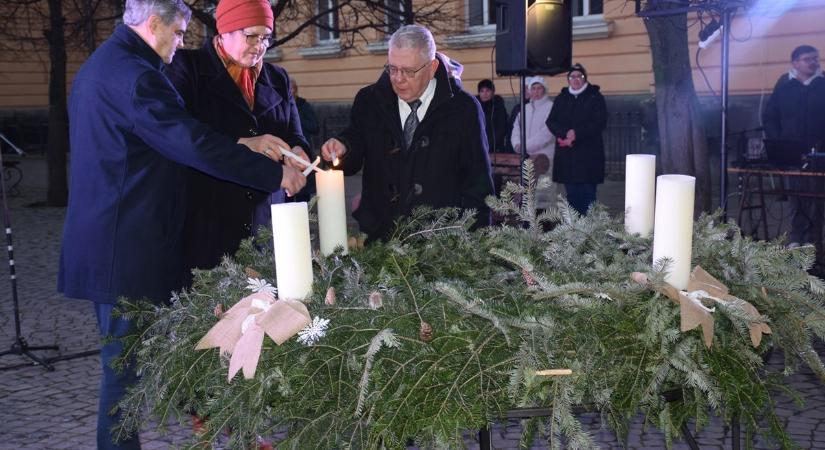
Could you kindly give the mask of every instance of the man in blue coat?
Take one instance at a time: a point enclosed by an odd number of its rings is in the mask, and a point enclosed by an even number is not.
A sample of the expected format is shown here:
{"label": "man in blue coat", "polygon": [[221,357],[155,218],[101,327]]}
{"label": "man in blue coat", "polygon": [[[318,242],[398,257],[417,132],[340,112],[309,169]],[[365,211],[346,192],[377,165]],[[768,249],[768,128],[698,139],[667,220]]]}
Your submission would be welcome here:
{"label": "man in blue coat", "polygon": [[[174,88],[162,71],[181,44],[191,13],[182,0],[127,0],[123,22],[109,39],[95,51],[75,76],[70,100],[71,188],[62,246],[58,290],[69,297],[94,301],[101,334],[118,337],[128,333],[130,321],[111,315],[113,305],[120,297],[165,302],[180,284],[182,224],[183,226],[185,165],[212,175],[270,193],[282,188],[294,194],[302,188],[306,180],[294,167],[284,166],[263,155],[278,158],[278,146],[289,147],[281,139],[268,135],[236,141],[213,131],[190,116]],[[98,448],[140,449],[139,439],[134,436],[115,444],[111,429],[120,418],[113,410],[135,378],[133,366],[118,374],[108,364],[121,352],[122,346],[115,342],[102,345],[101,356],[103,367],[98,424]]]}

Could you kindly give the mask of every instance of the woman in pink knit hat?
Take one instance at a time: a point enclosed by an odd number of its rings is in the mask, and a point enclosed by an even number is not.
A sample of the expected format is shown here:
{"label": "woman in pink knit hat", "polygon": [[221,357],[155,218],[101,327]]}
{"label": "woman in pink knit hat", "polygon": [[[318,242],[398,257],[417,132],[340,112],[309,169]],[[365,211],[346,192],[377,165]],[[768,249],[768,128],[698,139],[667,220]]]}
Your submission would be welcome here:
{"label": "woman in pink knit hat", "polygon": [[[283,68],[264,62],[264,57],[272,41],[273,13],[268,0],[220,0],[215,15],[218,34],[209,40],[199,49],[179,51],[165,72],[177,89],[190,112],[197,118],[233,138],[270,134],[281,140],[279,147],[290,149],[308,161],[309,144],[302,134],[296,103],[290,93],[289,76]],[[192,282],[192,268],[209,269],[218,265],[225,254],[234,255],[242,240],[251,236],[260,225],[269,225],[269,204],[284,202],[287,194],[283,191],[271,195],[236,184],[219,180],[197,171],[189,170],[184,237],[184,264],[182,274],[186,285]],[[272,159],[284,160],[278,147],[266,151]],[[284,166],[304,169],[288,158]]]}

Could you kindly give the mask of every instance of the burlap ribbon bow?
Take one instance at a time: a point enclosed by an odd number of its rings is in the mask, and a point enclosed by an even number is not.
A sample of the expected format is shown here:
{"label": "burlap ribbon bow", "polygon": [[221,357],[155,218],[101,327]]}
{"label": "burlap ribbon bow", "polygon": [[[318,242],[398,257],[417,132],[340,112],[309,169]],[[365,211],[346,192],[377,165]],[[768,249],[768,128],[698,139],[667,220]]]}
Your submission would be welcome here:
{"label": "burlap ribbon bow", "polygon": [[663,294],[680,305],[681,325],[681,332],[692,330],[701,325],[705,344],[709,349],[712,343],[714,330],[714,319],[712,313],[715,309],[705,306],[701,300],[706,299],[722,304],[737,303],[752,319],[749,323],[749,331],[752,344],[755,348],[760,344],[763,334],[771,334],[771,330],[755,307],[746,301],[731,295],[727,287],[704,270],[700,266],[696,266],[692,272],[688,284],[687,291],[680,291],[669,284],[659,287],[654,287],[645,274],[640,272],[635,272],[631,275],[634,280],[651,288]]}
{"label": "burlap ribbon bow", "polygon": [[268,335],[276,344],[280,345],[311,323],[309,312],[302,302],[291,300],[278,300],[269,292],[258,292],[243,298],[227,311],[197,344],[195,349],[200,350],[219,347],[221,354],[226,353],[231,354],[228,376],[228,382],[242,369],[245,379],[254,378],[262,347],[264,334]]}

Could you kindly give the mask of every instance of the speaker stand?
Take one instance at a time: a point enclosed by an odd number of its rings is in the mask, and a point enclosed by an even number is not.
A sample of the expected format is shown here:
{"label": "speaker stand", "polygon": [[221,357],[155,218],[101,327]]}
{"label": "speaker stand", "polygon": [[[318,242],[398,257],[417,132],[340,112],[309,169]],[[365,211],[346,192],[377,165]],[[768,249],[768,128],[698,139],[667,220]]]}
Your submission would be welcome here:
{"label": "speaker stand", "polygon": [[523,169],[526,156],[526,111],[525,94],[527,93],[525,85],[526,81],[526,75],[522,74],[520,76],[520,111],[519,116],[520,128],[519,132],[521,145],[519,150],[520,158],[519,183],[522,187],[524,186]]}

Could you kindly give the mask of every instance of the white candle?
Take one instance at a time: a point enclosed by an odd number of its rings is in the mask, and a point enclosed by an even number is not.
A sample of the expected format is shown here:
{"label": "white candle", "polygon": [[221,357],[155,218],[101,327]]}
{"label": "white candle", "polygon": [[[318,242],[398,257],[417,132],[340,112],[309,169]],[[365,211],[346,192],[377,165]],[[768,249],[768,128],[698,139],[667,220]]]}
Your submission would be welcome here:
{"label": "white candle", "polygon": [[343,172],[339,170],[317,171],[315,176],[318,201],[318,214],[320,249],[323,255],[329,255],[333,253],[336,247],[342,247],[346,255],[347,251],[347,231],[345,197],[344,179]]}
{"label": "white candle", "polygon": [[653,246],[653,263],[665,257],[672,259],[665,279],[668,283],[680,290],[687,289],[691,268],[693,221],[695,186],[695,177],[680,175],[661,175],[657,179],[655,214],[655,224]]}
{"label": "white candle", "polygon": [[655,155],[635,154],[628,154],[626,158],[625,203],[625,228],[628,233],[636,233],[642,236],[649,236],[653,230],[654,220],[655,180]]}
{"label": "white candle", "polygon": [[303,202],[271,205],[274,253],[276,268],[276,279],[279,298],[298,300],[305,299],[311,294],[313,280],[310,239],[307,203]]}

